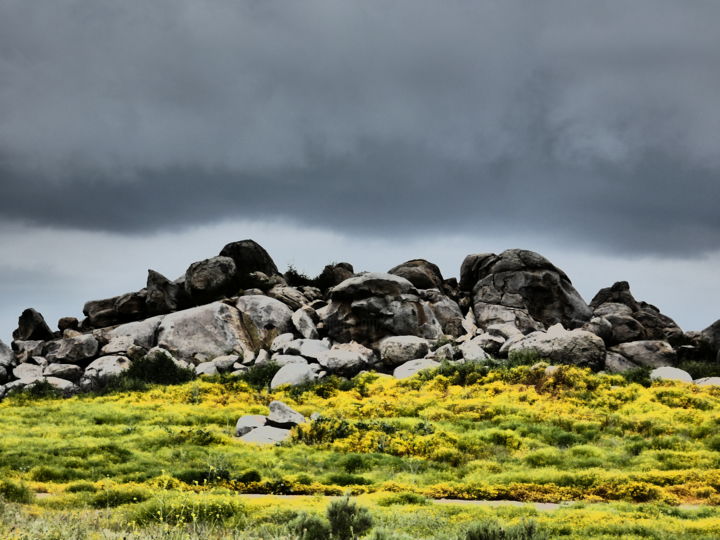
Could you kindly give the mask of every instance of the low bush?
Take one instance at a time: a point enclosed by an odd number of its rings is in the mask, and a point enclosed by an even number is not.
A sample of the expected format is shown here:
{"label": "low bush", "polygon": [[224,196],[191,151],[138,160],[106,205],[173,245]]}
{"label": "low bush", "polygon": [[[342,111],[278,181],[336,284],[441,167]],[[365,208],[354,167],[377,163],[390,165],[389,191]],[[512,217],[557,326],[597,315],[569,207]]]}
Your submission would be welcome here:
{"label": "low bush", "polygon": [[327,511],[327,516],[333,538],[345,540],[360,538],[372,528],[373,521],[369,511],[365,508],[359,506],[347,496],[344,497],[329,504]]}
{"label": "low bush", "polygon": [[149,490],[138,487],[129,487],[124,486],[120,487],[115,487],[107,489],[101,488],[93,493],[89,500],[90,505],[95,508],[111,508],[126,504],[139,503],[148,499],[150,496]]}
{"label": "low bush", "polygon": [[279,371],[280,367],[276,362],[270,361],[259,365],[255,365],[251,367],[236,379],[238,379],[245,382],[253,388],[257,390],[270,390],[270,384],[275,374]]}
{"label": "low bush", "polygon": [[376,502],[380,506],[405,505],[426,505],[430,503],[427,498],[418,494],[410,492],[402,492],[383,497]]}
{"label": "low bush", "polygon": [[290,529],[296,536],[297,540],[329,540],[331,534],[330,525],[327,520],[313,514],[302,513],[290,523]]}
{"label": "low bush", "polygon": [[29,488],[24,482],[11,480],[12,479],[0,479],[0,497],[8,502],[23,503],[30,503],[34,499],[33,494]]}
{"label": "low bush", "polygon": [[231,520],[238,520],[245,517],[246,513],[245,506],[237,497],[231,496],[203,493],[199,494],[170,495],[165,497],[156,497],[134,506],[128,513],[129,520],[137,524],[166,523],[172,525],[178,525],[195,523],[212,524],[219,524],[226,523]]}
{"label": "low bush", "polygon": [[181,384],[189,381],[195,378],[195,373],[192,369],[182,367],[174,362],[172,358],[168,355],[162,354],[155,354],[151,356],[146,356],[134,361],[126,371],[120,376],[126,379],[132,380],[134,379],[148,383],[168,385]]}
{"label": "low bush", "polygon": [[502,525],[498,522],[494,520],[487,520],[472,525],[467,531],[465,535],[465,540],[544,540],[550,537],[540,529],[534,520],[523,521],[515,525]]}

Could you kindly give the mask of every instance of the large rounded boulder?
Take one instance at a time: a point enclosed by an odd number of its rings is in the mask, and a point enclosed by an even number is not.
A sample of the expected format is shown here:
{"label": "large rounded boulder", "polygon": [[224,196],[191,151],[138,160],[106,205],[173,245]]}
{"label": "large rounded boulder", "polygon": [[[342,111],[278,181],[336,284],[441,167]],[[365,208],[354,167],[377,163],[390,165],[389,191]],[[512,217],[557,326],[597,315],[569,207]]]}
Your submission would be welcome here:
{"label": "large rounded boulder", "polygon": [[512,249],[499,254],[479,254],[467,256],[462,265],[460,288],[472,291],[473,307],[478,326],[483,328],[496,323],[512,323],[525,333],[535,330],[541,330],[558,323],[567,328],[578,328],[591,319],[592,311],[572,285],[567,275],[539,254],[527,250]]}
{"label": "large rounded boulder", "polygon": [[408,280],[418,289],[429,289],[433,288],[442,289],[443,281],[443,277],[438,266],[424,259],[415,259],[403,263],[390,269],[388,273],[402,277]]}
{"label": "large rounded boulder", "polygon": [[268,276],[279,275],[279,272],[273,260],[265,249],[256,242],[249,239],[233,242],[226,245],[218,255],[231,258],[234,262],[236,267],[240,287],[246,288],[252,284],[252,279],[249,275],[254,272],[260,272]]}

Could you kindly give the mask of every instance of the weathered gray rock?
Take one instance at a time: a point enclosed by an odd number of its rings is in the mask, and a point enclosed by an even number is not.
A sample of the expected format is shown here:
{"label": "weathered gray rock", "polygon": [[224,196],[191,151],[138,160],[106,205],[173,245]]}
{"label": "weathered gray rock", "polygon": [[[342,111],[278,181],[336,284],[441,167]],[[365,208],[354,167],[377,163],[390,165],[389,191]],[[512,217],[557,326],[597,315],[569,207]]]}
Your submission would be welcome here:
{"label": "weathered gray rock", "polygon": [[227,244],[220,252],[220,256],[228,257],[232,258],[235,264],[239,281],[239,286],[244,289],[252,285],[252,280],[249,275],[253,272],[261,272],[268,276],[279,275],[278,269],[270,256],[264,248],[252,240],[249,239]]}
{"label": "weathered gray rock", "polygon": [[270,344],[275,337],[281,334],[291,332],[292,328],[291,318],[293,313],[288,306],[277,300],[263,295],[251,295],[238,298],[236,305],[242,315],[245,328],[252,328],[254,348],[259,348]]}
{"label": "weathered gray rock", "polygon": [[14,340],[12,343],[12,348],[15,354],[14,365],[20,363],[24,363],[34,356],[41,356],[45,347],[45,342],[36,340],[24,341]]}
{"label": "weathered gray rock", "polygon": [[271,389],[275,389],[281,386],[286,385],[294,386],[304,384],[316,380],[319,369],[315,364],[311,365],[306,362],[302,363],[298,362],[294,362],[285,364],[280,368],[271,381],[270,385]]}
{"label": "weathered gray rock", "polygon": [[605,317],[599,316],[593,316],[590,321],[584,324],[581,329],[592,333],[603,339],[606,345],[614,343],[613,340],[613,326]]}
{"label": "weathered gray rock", "polygon": [[[488,254],[469,255],[461,267],[461,288],[466,288],[473,280],[473,307],[478,325],[482,328],[497,322],[510,322],[525,332],[550,326],[560,322],[567,328],[577,328],[590,319],[592,311],[573,287],[567,275],[539,254],[525,250],[511,249],[498,255]],[[493,306],[497,306],[504,309],[488,309]]]}
{"label": "weathered gray rock", "polygon": [[273,445],[278,444],[290,438],[291,431],[288,429],[284,429],[265,425],[252,430],[239,438],[244,442],[254,444]]}
{"label": "weathered gray rock", "polygon": [[[262,349],[257,352],[253,361],[257,365],[261,365],[270,361],[271,357],[267,350]],[[251,365],[252,362],[246,362],[244,358],[243,364],[247,365]],[[245,358],[248,358],[247,354]]]}
{"label": "weathered gray rock", "polygon": [[720,386],[720,377],[706,377],[704,378],[697,379],[693,382],[699,386]]}
{"label": "weathered gray rock", "polygon": [[274,338],[270,346],[270,352],[274,353],[277,352],[282,352],[285,350],[285,346],[295,340],[294,334],[289,332],[281,334]]}
{"label": "weathered gray rock", "polygon": [[242,358],[238,355],[234,354],[235,355],[225,355],[214,358],[212,362],[216,367],[219,372],[223,373],[231,370],[236,363],[241,362]]}
{"label": "weathered gray rock", "polygon": [[0,339],[0,367],[6,368],[10,368],[16,364],[15,355],[11,349]]}
{"label": "weathered gray rock", "polygon": [[269,408],[270,413],[267,417],[268,424],[280,427],[300,424],[305,422],[304,416],[298,412],[294,410],[284,403],[277,400],[275,400],[270,403]]}
{"label": "weathered gray rock", "polygon": [[293,314],[291,318],[293,325],[300,335],[307,339],[318,339],[319,335],[317,330],[316,323],[318,320],[317,312],[308,306],[304,306],[296,310]]}
{"label": "weathered gray rock", "polygon": [[387,273],[371,273],[367,272],[350,278],[344,281],[330,290],[330,297],[334,300],[351,300],[364,299],[370,297],[379,297],[388,296],[397,297],[404,294],[417,294],[417,291],[409,280]]}
{"label": "weathered gray rock", "polygon": [[80,389],[77,385],[70,381],[65,379],[52,376],[48,376],[44,378],[44,381],[51,385],[55,389],[67,395],[78,393]]}
{"label": "weathered gray rock", "polygon": [[331,349],[337,351],[346,351],[358,354],[368,366],[372,366],[378,363],[378,359],[373,350],[355,341],[351,341],[347,343],[335,343]]}
{"label": "weathered gray rock", "polygon": [[436,289],[429,289],[421,292],[421,296],[428,304],[439,323],[444,334],[456,337],[461,335],[465,332],[464,325],[465,321],[461,310],[458,304],[453,300]]}
{"label": "weathered gray rock", "polygon": [[328,351],[330,347],[328,340],[297,339],[283,345],[281,350],[283,354],[300,355],[306,358],[318,360],[319,356]]}
{"label": "weathered gray rock", "polygon": [[443,345],[435,350],[428,353],[425,358],[427,358],[435,360],[439,362],[446,361],[450,361],[458,359],[462,356],[460,349],[452,344],[448,343]]}
{"label": "weathered gray rock", "polygon": [[490,357],[482,347],[482,339],[475,338],[464,342],[458,347],[465,361],[472,362],[481,362],[489,359]]}
{"label": "weathered gray rock", "polygon": [[203,362],[194,366],[195,373],[199,376],[213,376],[218,375],[219,372],[216,365],[211,361]]}
{"label": "weathered gray rock", "polygon": [[280,301],[294,311],[299,309],[310,302],[297,288],[285,285],[276,285],[269,290],[267,294],[270,297]]}
{"label": "weathered gray rock", "polygon": [[73,317],[61,317],[58,322],[58,328],[62,333],[66,330],[72,330],[79,331],[79,322],[77,318]]}
{"label": "weathered gray rock", "polygon": [[603,340],[597,336],[587,331],[577,329],[573,330],[565,330],[561,324],[551,326],[546,332],[535,332],[528,335],[518,341],[509,348],[509,353],[524,351],[535,351],[542,357],[559,364],[570,364],[597,369],[603,369],[606,353],[606,349]]}
{"label": "weathered gray rock", "polygon": [[419,289],[437,289],[442,290],[443,282],[443,276],[438,266],[424,259],[414,259],[403,263],[390,269],[388,273],[402,277],[411,282],[413,286]]}
{"label": "weathered gray rock", "polygon": [[620,354],[635,364],[646,367],[661,367],[670,365],[674,363],[676,359],[676,354],[670,344],[664,341],[656,340],[644,340],[619,344],[610,350]]}
{"label": "weathered gray rock", "polygon": [[686,371],[676,368],[668,366],[663,366],[652,370],[650,374],[650,380],[672,381],[676,381],[692,383],[693,381],[692,377]]}
{"label": "weathered gray rock", "polygon": [[13,368],[12,372],[15,377],[24,381],[38,379],[43,377],[43,367],[34,364],[24,363]]}
{"label": "weathered gray rock", "polygon": [[47,343],[45,356],[49,363],[83,363],[89,361],[97,355],[99,350],[99,342],[92,334],[83,334],[76,337],[57,340]]}
{"label": "weathered gray rock", "polygon": [[246,415],[239,418],[236,424],[235,435],[236,437],[240,437],[248,433],[254,429],[265,426],[266,424],[266,417],[261,415]]}
{"label": "weathered gray rock", "polygon": [[126,353],[129,348],[135,345],[134,340],[129,336],[120,336],[111,338],[108,343],[101,348],[101,354],[106,355],[122,354]]}
{"label": "weathered gray rock", "polygon": [[431,359],[423,358],[408,361],[395,368],[392,375],[397,379],[403,379],[411,377],[423,370],[436,368],[440,366],[440,363]]}
{"label": "weathered gray rock", "polygon": [[411,360],[422,358],[428,353],[429,345],[427,340],[410,335],[404,336],[390,336],[380,341],[378,345],[381,361],[388,366],[397,366]]}
{"label": "weathered gray rock", "polygon": [[[298,355],[284,354],[273,354],[270,360],[274,363],[279,366],[285,366],[291,364],[296,364],[307,365],[308,361],[303,357]],[[256,365],[260,365],[263,363],[259,363],[256,359]]]}
{"label": "weathered gray rock", "polygon": [[239,289],[239,281],[235,262],[231,257],[219,256],[193,263],[187,270],[185,274],[185,291],[194,304],[204,304],[228,296],[236,294]]}
{"label": "weathered gray rock", "polygon": [[606,355],[605,364],[605,371],[609,373],[623,373],[636,368],[640,366],[635,364],[620,354],[609,350]]}
{"label": "weathered gray rock", "polygon": [[124,320],[137,320],[145,318],[148,315],[146,305],[146,290],[139,290],[141,291],[127,293],[116,298],[114,305],[114,308],[119,317]]}
{"label": "weathered gray rock", "polygon": [[146,308],[149,315],[158,315],[168,313],[189,307],[189,300],[184,286],[171,281],[160,273],[150,269],[148,275],[146,289]]}
{"label": "weathered gray rock", "polygon": [[85,370],[83,380],[87,382],[99,381],[103,381],[120,374],[129,369],[131,362],[127,357],[114,355],[101,357],[93,361]]}
{"label": "weathered gray rock", "polygon": [[[323,327],[331,339],[338,342],[358,341],[366,344],[370,344],[387,336],[412,335],[429,339],[437,339],[443,335],[442,328],[427,302],[423,302],[415,294],[402,294],[398,296],[387,295],[383,296],[374,296],[353,300],[333,300],[328,306],[317,311]],[[398,284],[388,280],[386,284],[388,290]],[[395,280],[400,280],[410,287],[409,282],[398,277],[392,276]],[[332,290],[334,291],[344,287],[347,282],[343,282]],[[359,294],[357,287],[349,288]],[[352,278],[346,281],[353,281],[358,278]]]}
{"label": "weathered gray rock", "polygon": [[346,262],[343,262],[332,265],[326,265],[321,273],[315,280],[319,288],[326,290],[337,285],[350,278],[354,275],[354,270],[352,265]]}
{"label": "weathered gray rock", "polygon": [[14,340],[26,341],[33,340],[50,340],[55,337],[41,314],[34,309],[28,308],[22,312],[18,320],[18,328],[14,330],[12,335]]}
{"label": "weathered gray rock", "polygon": [[131,321],[139,320],[147,317],[146,296],[146,290],[133,292],[110,298],[90,301],[84,305],[83,312],[87,317],[81,326],[84,328],[103,328]]}
{"label": "weathered gray rock", "polygon": [[196,307],[166,315],[161,321],[158,331],[158,345],[167,350],[174,356],[181,360],[193,361],[194,357],[199,354],[209,359],[228,354],[241,354],[254,352],[251,339],[241,322],[239,311],[231,306],[220,302]]}
{"label": "weathered gray rock", "polygon": [[106,338],[111,341],[113,338],[128,337],[137,345],[149,349],[153,347],[157,344],[157,335],[160,323],[164,320],[164,316],[160,315],[143,320],[124,324],[110,330],[105,333]]}
{"label": "weathered gray rock", "polygon": [[716,353],[720,351],[720,320],[717,320],[712,324],[701,332],[700,333],[700,337],[709,345],[712,352]]}
{"label": "weathered gray rock", "polygon": [[489,355],[498,355],[499,352],[506,340],[505,338],[485,332],[485,333],[480,334],[468,341],[476,344]]}
{"label": "weathered gray rock", "polygon": [[317,359],[318,363],[332,373],[348,376],[353,376],[368,367],[368,359],[366,355],[361,352],[348,350],[335,349],[331,349],[320,354]]}
{"label": "weathered gray rock", "polygon": [[42,369],[42,375],[47,378],[53,377],[63,379],[74,382],[76,382],[82,377],[84,370],[79,366],[72,364],[60,364],[56,363],[54,364],[50,364]]}

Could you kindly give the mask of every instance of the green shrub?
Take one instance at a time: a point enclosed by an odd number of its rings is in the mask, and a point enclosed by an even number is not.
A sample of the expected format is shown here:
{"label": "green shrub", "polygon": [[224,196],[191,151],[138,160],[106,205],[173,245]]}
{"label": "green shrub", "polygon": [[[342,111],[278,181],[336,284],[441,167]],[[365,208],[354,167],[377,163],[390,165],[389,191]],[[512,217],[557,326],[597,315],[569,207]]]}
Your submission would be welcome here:
{"label": "green shrub", "polygon": [[276,362],[271,361],[258,365],[254,365],[237,378],[245,382],[257,390],[270,389],[270,384],[275,374],[279,371],[280,367]]}
{"label": "green shrub", "polygon": [[482,380],[490,372],[490,367],[484,363],[478,362],[451,363],[446,360],[444,360],[439,367],[434,369],[421,371],[418,375],[419,380],[424,381],[428,381],[433,379],[438,376],[443,376],[449,379],[449,383],[453,385],[466,386],[474,384]]}
{"label": "green shrub", "polygon": [[639,384],[645,387],[650,387],[652,383],[650,377],[650,373],[652,369],[648,367],[636,367],[638,368],[631,369],[620,374],[625,378],[628,383],[634,383]]}
{"label": "green shrub", "polygon": [[689,373],[693,379],[696,379],[708,377],[720,376],[720,364],[714,361],[696,361],[686,360],[678,364],[677,367]]}
{"label": "green shrub", "polygon": [[66,491],[70,493],[91,492],[96,492],[98,489],[97,485],[91,482],[85,481],[80,481],[69,484],[66,488]]}
{"label": "green shrub", "polygon": [[372,481],[361,476],[351,474],[347,473],[336,473],[328,476],[327,483],[336,485],[340,486],[357,485],[368,485],[372,484]]}
{"label": "green shrub", "polygon": [[290,530],[296,535],[297,540],[329,540],[331,532],[329,523],[325,519],[313,514],[302,513],[290,523]]}
{"label": "green shrub", "polygon": [[261,474],[257,470],[251,469],[243,472],[233,479],[237,481],[237,482],[246,483],[261,482],[262,478]]}
{"label": "green shrub", "polygon": [[378,500],[377,504],[380,506],[403,505],[426,505],[430,503],[424,496],[410,492],[401,492],[384,497]]}
{"label": "green shrub", "polygon": [[539,529],[537,523],[533,520],[525,520],[515,525],[509,526],[505,526],[494,520],[486,520],[473,525],[466,531],[465,540],[544,540],[548,538],[547,534]]}
{"label": "green shrub", "polygon": [[330,503],[327,509],[327,516],[333,538],[345,540],[346,539],[355,539],[361,537],[371,529],[373,521],[369,511],[365,508],[359,506],[347,496]]}
{"label": "green shrub", "polygon": [[245,516],[245,508],[243,504],[237,497],[202,493],[196,496],[190,495],[153,498],[133,507],[128,514],[129,520],[141,525],[159,522],[173,525],[195,523],[220,524],[234,518],[241,518]]}
{"label": "green shrub", "polygon": [[134,487],[123,487],[107,489],[101,489],[93,494],[90,499],[90,505],[95,508],[107,508],[116,507],[125,504],[138,503],[149,499],[149,492],[145,489]]}
{"label": "green shrub", "polygon": [[33,494],[26,484],[22,482],[18,482],[8,479],[2,479],[0,482],[0,497],[9,502],[21,503],[26,504],[32,502],[34,497]]}
{"label": "green shrub", "polygon": [[136,379],[143,382],[168,385],[181,384],[194,379],[195,375],[194,370],[182,367],[175,363],[169,355],[161,354],[154,354],[152,355],[143,357],[133,362],[130,366],[121,376],[126,379]]}
{"label": "green shrub", "polygon": [[351,474],[355,473],[359,470],[363,470],[366,468],[365,461],[362,455],[356,454],[349,454],[342,460],[341,464],[345,471]]}

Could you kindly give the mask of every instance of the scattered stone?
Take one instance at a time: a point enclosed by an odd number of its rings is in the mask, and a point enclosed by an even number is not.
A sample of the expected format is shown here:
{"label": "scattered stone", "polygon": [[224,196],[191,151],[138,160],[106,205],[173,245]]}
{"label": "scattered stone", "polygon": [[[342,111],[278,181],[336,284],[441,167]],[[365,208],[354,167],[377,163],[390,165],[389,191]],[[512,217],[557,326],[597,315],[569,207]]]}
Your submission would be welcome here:
{"label": "scattered stone", "polygon": [[423,370],[436,368],[440,366],[440,363],[431,359],[423,358],[408,361],[395,368],[392,375],[397,379],[403,379],[411,377],[419,372]]}
{"label": "scattered stone", "polygon": [[368,368],[367,356],[361,352],[348,350],[333,349],[322,352],[317,359],[318,363],[332,373],[336,373],[345,376],[352,376],[364,369]]}
{"label": "scattered stone", "polygon": [[50,364],[43,368],[42,375],[47,378],[53,377],[76,382],[82,377],[84,370],[79,366],[72,364],[62,364],[57,363],[53,364]]}
{"label": "scattered stone", "polygon": [[34,364],[24,363],[13,368],[12,372],[15,377],[24,381],[35,380],[43,377],[43,367]]}
{"label": "scattered stone", "polygon": [[650,374],[650,379],[653,380],[670,381],[693,382],[692,378],[686,371],[676,368],[668,366],[663,366],[652,370]]}
{"label": "scattered stone", "polygon": [[243,321],[246,327],[252,327],[253,339],[254,344],[259,346],[271,342],[277,336],[281,334],[291,332],[292,326],[291,320],[293,312],[284,304],[278,300],[266,296],[256,295],[254,296],[242,296],[237,301],[236,306],[243,316]]}
{"label": "scattered stone", "polygon": [[195,373],[199,376],[211,376],[218,375],[218,370],[216,365],[212,361],[203,362],[198,364],[194,367]]}
{"label": "scattered stone", "polygon": [[85,370],[83,380],[87,382],[100,381],[108,380],[108,378],[116,376],[129,369],[131,362],[127,357],[114,355],[101,357],[93,361]]}
{"label": "scattered stone", "polygon": [[276,285],[269,290],[267,294],[270,297],[280,301],[294,311],[299,309],[309,303],[309,301],[297,288],[284,285]]}
{"label": "scattered stone", "polygon": [[236,437],[240,437],[248,433],[254,429],[265,426],[267,418],[261,415],[246,415],[239,418],[236,424],[235,435]]}
{"label": "scattered stone", "polygon": [[48,376],[43,379],[54,388],[59,391],[63,392],[65,395],[69,395],[77,393],[80,389],[77,385],[70,381],[65,379],[52,376]]}
{"label": "scattered stone", "polygon": [[318,370],[318,366],[314,364],[310,365],[302,358],[303,362],[297,362],[287,363],[280,368],[271,381],[270,386],[273,390],[281,386],[286,385],[296,386],[317,380]]}
{"label": "scattered stone", "polygon": [[482,340],[476,337],[468,341],[463,342],[459,347],[459,349],[465,361],[470,362],[479,362],[487,360],[490,358],[489,356],[483,348],[481,344]]}
{"label": "scattered stone", "polygon": [[127,352],[127,350],[135,344],[133,338],[125,335],[111,338],[107,344],[101,348],[101,353],[105,355],[123,354]]}
{"label": "scattered stone", "polygon": [[298,412],[294,410],[284,403],[277,400],[275,400],[270,403],[269,408],[270,412],[267,418],[269,424],[278,427],[291,427],[289,426],[300,424],[305,422],[304,416]]}
{"label": "scattered stone", "polygon": [[49,363],[83,363],[89,361],[97,355],[100,347],[97,339],[92,334],[83,334],[76,337],[57,340],[50,342],[47,346],[45,355]]}
{"label": "scattered stone", "polygon": [[611,349],[612,352],[618,353],[637,365],[647,367],[661,367],[670,365],[674,363],[676,359],[676,353],[668,342],[656,340],[644,340],[619,344]]}
{"label": "scattered stone", "polygon": [[212,362],[216,367],[219,372],[226,372],[231,370],[235,364],[239,362],[242,358],[238,355],[222,355],[224,356],[217,357],[212,360]]}
{"label": "scattered stone", "polygon": [[559,324],[551,326],[546,332],[535,332],[526,336],[509,347],[509,353],[524,351],[535,351],[540,357],[545,358],[559,364],[570,364],[597,369],[603,369],[606,353],[606,349],[603,340],[594,334],[580,329],[567,330]]}
{"label": "scattered stone", "polygon": [[382,362],[389,366],[397,366],[410,360],[422,358],[428,353],[428,344],[427,340],[414,336],[393,336],[383,339],[379,344],[380,358]]}
{"label": "scattered stone", "polygon": [[307,365],[308,361],[303,357],[298,355],[274,354],[271,358],[272,362],[279,366],[285,366],[291,364],[296,364]]}
{"label": "scattered stone", "polygon": [[609,350],[606,355],[605,364],[605,371],[609,373],[623,373],[638,367],[638,366],[620,354]]}
{"label": "scattered stone", "polygon": [[256,444],[278,444],[288,439],[290,436],[291,431],[288,429],[284,429],[265,425],[252,430],[239,438],[244,442]]}

